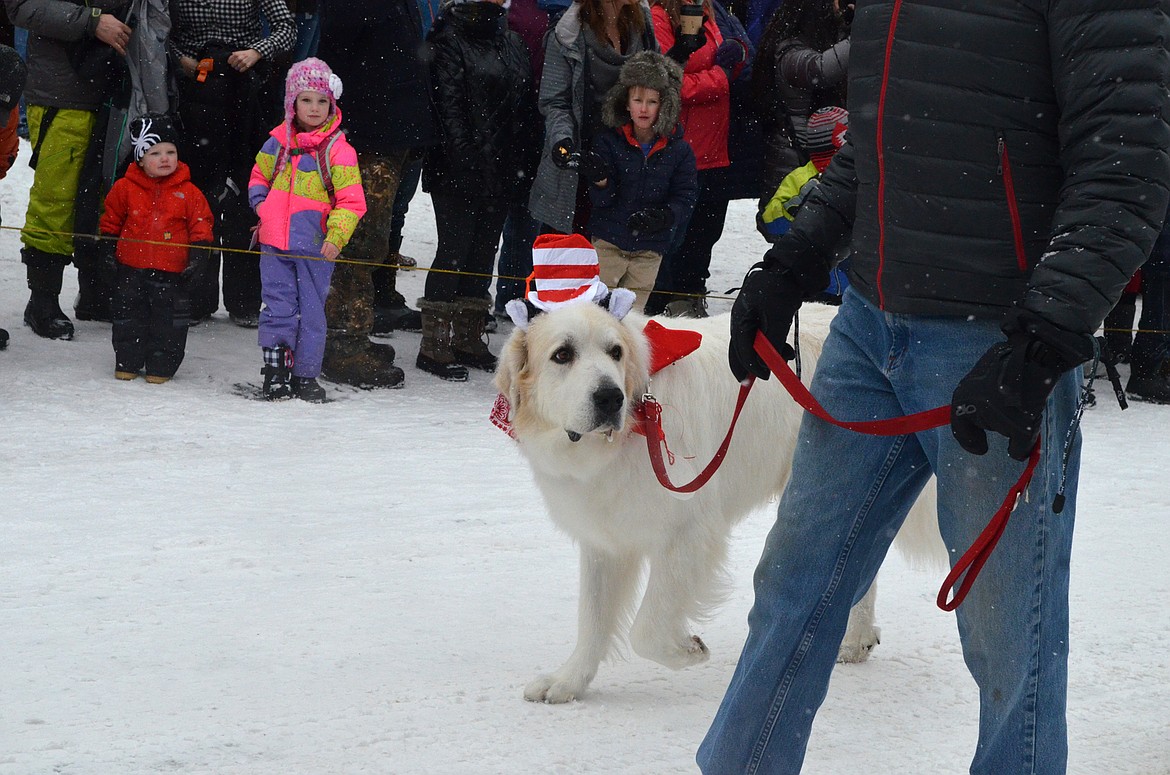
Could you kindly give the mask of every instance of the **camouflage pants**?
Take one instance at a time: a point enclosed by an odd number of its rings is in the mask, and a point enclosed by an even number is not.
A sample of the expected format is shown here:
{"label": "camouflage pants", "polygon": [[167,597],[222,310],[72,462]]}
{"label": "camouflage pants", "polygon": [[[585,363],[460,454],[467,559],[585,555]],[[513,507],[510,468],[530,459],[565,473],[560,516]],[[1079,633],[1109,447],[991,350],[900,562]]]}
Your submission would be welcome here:
{"label": "camouflage pants", "polygon": [[366,349],[374,320],[374,291],[371,273],[375,266],[385,264],[388,259],[394,201],[407,155],[406,150],[387,155],[359,153],[359,165],[367,208],[341,258],[361,263],[340,262],[336,265],[326,306],[328,337],[326,357],[344,357]]}

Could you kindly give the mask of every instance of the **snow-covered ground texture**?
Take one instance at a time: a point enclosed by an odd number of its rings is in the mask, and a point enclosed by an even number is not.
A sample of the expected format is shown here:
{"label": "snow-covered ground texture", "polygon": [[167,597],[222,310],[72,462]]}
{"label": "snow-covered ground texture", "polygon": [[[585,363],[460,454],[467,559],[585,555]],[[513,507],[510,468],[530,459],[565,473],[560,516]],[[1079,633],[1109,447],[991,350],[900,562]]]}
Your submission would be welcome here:
{"label": "snow-covered ground texture", "polygon": [[[253,331],[234,327],[222,313],[191,331],[186,361],[169,385],[115,382],[108,325],[79,322],[75,342],[41,341],[20,324],[27,293],[17,249],[29,182],[26,145],[17,169],[0,185],[5,229],[0,234],[0,324],[13,333],[0,370],[0,774],[131,775],[150,773],[237,775],[686,773],[726,686],[745,635],[752,571],[773,515],[766,510],[747,519],[735,533],[730,560],[733,594],[699,632],[712,651],[710,663],[678,673],[629,655],[605,663],[585,698],[561,707],[524,702],[522,686],[567,658],[576,637],[576,547],[553,528],[513,443],[486,420],[495,394],[487,375],[450,385],[413,369],[418,335],[394,336],[407,377],[405,390],[366,392],[333,389],[332,404],[261,403],[233,395],[233,383],[258,380],[260,357]],[[1170,772],[1169,570],[1170,544],[1170,408],[1136,403],[1126,414],[1105,400],[1085,417],[1085,461],[1073,576],[1069,771],[1083,775],[1165,775]],[[867,664],[839,666],[815,726],[805,771],[814,775],[965,773],[975,743],[976,693],[961,661],[953,619],[933,605],[942,573],[913,570],[893,555],[882,572],[878,614],[884,639]],[[713,289],[729,288],[761,251],[749,203],[736,203],[714,261]],[[428,197],[420,193],[410,213],[404,250],[428,266],[436,243]],[[402,280],[409,299],[420,295],[423,272]],[[71,312],[76,272],[68,269],[63,302]]]}

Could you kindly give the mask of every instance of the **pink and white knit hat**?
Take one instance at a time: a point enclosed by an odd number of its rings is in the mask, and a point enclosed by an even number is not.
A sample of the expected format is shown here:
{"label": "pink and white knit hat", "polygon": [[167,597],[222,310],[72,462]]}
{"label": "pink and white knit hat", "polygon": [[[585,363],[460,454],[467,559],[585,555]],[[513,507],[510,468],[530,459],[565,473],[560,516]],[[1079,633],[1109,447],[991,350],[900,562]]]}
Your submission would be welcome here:
{"label": "pink and white knit hat", "polygon": [[537,237],[533,245],[533,270],[527,279],[525,300],[518,299],[508,302],[506,309],[516,325],[521,328],[527,328],[529,314],[525,302],[541,312],[549,312],[559,307],[580,302],[602,303],[620,319],[631,309],[635,294],[625,289],[615,289],[612,293],[600,279],[597,253],[588,239],[579,234],[544,234]]}
{"label": "pink and white knit hat", "polygon": [[317,58],[309,58],[293,64],[286,77],[285,108],[286,119],[292,121],[295,115],[295,102],[300,92],[311,91],[329,97],[331,114],[337,111],[337,101],[342,95],[343,85],[341,80],[324,61]]}

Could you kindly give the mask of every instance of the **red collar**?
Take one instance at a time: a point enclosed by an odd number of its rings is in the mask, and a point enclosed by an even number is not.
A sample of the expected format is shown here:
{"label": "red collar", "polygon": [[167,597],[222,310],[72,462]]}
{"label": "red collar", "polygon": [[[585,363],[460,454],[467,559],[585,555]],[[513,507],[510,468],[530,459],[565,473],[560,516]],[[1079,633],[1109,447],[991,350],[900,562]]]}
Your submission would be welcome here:
{"label": "red collar", "polygon": [[[642,145],[637,139],[633,132],[633,128],[632,123],[627,123],[621,127],[624,136],[631,145],[637,148],[641,149]],[[657,135],[655,141],[646,155],[648,157],[661,150],[667,145],[667,139],[661,135]]]}

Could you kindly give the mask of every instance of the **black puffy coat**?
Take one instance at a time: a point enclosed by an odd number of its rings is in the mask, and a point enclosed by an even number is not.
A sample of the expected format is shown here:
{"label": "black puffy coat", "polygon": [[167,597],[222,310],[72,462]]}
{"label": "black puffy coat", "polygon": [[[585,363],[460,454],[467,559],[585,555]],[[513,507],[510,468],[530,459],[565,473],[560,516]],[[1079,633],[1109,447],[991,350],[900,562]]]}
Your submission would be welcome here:
{"label": "black puffy coat", "polygon": [[537,112],[527,50],[519,36],[507,28],[502,7],[490,2],[471,2],[453,6],[441,16],[428,36],[431,52],[432,100],[440,131],[440,143],[429,150],[424,168],[423,185],[428,192],[469,197],[500,197],[513,202],[523,201],[527,196],[538,160],[541,123]]}
{"label": "black puffy coat", "polygon": [[795,221],[791,237],[806,236],[826,252],[852,221],[852,288],[887,312],[999,319],[1016,302],[1065,331],[1093,333],[1151,249],[1160,228],[1170,194],[1169,58],[1165,46],[1170,27],[1163,0],[987,0],[963,5],[949,0],[876,0],[857,6],[848,81],[850,120],[848,139]]}

